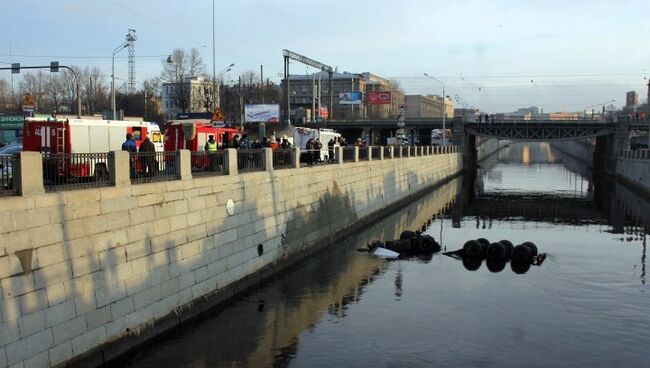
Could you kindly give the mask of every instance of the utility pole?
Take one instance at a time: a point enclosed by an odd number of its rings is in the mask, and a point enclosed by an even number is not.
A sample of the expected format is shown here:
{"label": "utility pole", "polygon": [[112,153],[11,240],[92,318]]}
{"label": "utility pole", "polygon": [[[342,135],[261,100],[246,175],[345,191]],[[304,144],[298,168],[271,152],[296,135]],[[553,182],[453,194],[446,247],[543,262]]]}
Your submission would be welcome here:
{"label": "utility pole", "polygon": [[264,91],[265,93],[264,86],[264,76],[263,65],[260,65],[260,85],[261,103],[264,104],[265,102],[265,98]]}
{"label": "utility pole", "polygon": [[242,83],[241,76],[239,76],[239,100],[240,126],[240,130],[244,131],[243,130],[244,122],[244,113],[243,100],[242,87]]}
{"label": "utility pole", "polygon": [[213,95],[212,102],[212,111],[214,112],[216,105],[216,100],[218,93],[216,89],[216,64],[215,41],[215,1],[213,0],[212,3],[212,46],[213,66],[212,91]]}

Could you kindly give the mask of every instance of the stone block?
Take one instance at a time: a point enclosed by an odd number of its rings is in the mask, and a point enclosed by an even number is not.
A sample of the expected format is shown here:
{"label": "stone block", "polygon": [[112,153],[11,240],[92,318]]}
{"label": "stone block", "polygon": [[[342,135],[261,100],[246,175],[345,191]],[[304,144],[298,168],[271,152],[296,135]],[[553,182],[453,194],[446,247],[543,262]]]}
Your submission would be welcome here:
{"label": "stone block", "polygon": [[20,335],[18,321],[12,321],[10,322],[0,323],[0,346],[4,346],[10,344],[19,340],[20,339]]}
{"label": "stone block", "polygon": [[141,208],[134,208],[129,211],[130,215],[131,224],[134,225],[140,224],[153,221],[155,219],[155,215],[153,207],[143,207]]}
{"label": "stone block", "polygon": [[102,307],[109,304],[126,297],[126,289],[123,283],[119,282],[111,285],[107,287],[100,288],[95,291],[95,295],[97,307]]}
{"label": "stone block", "polygon": [[29,274],[27,275],[23,275],[5,278],[0,281],[4,298],[10,298],[19,296],[30,292],[34,290],[34,283],[33,274]]}
{"label": "stone block", "polygon": [[[43,178],[43,171],[42,156],[40,152],[23,151],[19,153],[19,157],[20,163],[16,183],[20,193],[24,196],[42,195],[44,193]],[[11,362],[8,364],[12,364],[15,362]]]}
{"label": "stone block", "polygon": [[23,269],[20,260],[14,255],[8,255],[0,257],[0,279],[3,279],[23,273]]}
{"label": "stone block", "polygon": [[45,329],[45,313],[42,311],[39,311],[26,315],[25,315],[18,319],[18,323],[20,335],[20,338],[23,339]]}
{"label": "stone block", "polygon": [[34,286],[37,290],[47,286],[70,279],[72,275],[71,274],[71,270],[67,262],[60,263],[44,267],[33,271],[34,279]]}
{"label": "stone block", "polygon": [[162,294],[160,286],[157,286],[144,290],[134,295],[133,298],[135,309],[138,310],[145,308],[150,305],[154,303],[162,298]]}
{"label": "stone block", "polygon": [[45,310],[45,321],[46,327],[51,327],[72,319],[76,317],[76,312],[75,303],[73,299],[64,302],[56,305]]}
{"label": "stone block", "polygon": [[49,356],[51,366],[56,366],[63,363],[68,361],[73,358],[72,344],[71,341],[67,341],[54,347],[49,350]]}
{"label": "stone block", "polygon": [[127,315],[134,311],[134,301],[132,297],[127,297],[111,304],[110,303],[110,308],[112,319],[115,320]]}
{"label": "stone block", "polygon": [[58,284],[55,284],[50,286],[45,289],[47,300],[48,306],[51,307],[64,302],[66,299],[66,294],[63,282]]}
{"label": "stone block", "polygon": [[38,209],[21,212],[18,212],[13,215],[13,224],[16,230],[20,230],[27,229],[44,225],[49,224],[50,218],[50,210],[46,208],[44,209]]}
{"label": "stone block", "polygon": [[107,336],[110,339],[120,336],[126,332],[127,328],[127,318],[121,318],[110,322],[105,325]]}
{"label": "stone block", "polygon": [[82,316],[88,313],[97,309],[97,305],[96,296],[94,290],[89,290],[88,292],[74,298],[76,315],[78,316]]}
{"label": "stone block", "polygon": [[52,331],[49,328],[24,339],[22,339],[7,346],[7,363],[10,365],[26,360],[43,352],[49,350],[53,345]]}
{"label": "stone block", "polygon": [[83,334],[72,339],[72,346],[74,355],[79,355],[99,345],[107,340],[107,336],[106,331],[104,326],[101,326]]}
{"label": "stone block", "polygon": [[137,203],[139,207],[145,207],[163,203],[164,197],[159,193],[153,193],[155,194],[150,194],[138,196],[137,199]]}
{"label": "stone block", "polygon": [[0,322],[5,321],[3,322],[8,322],[15,321],[19,318],[21,314],[20,307],[19,298],[8,298],[0,301],[0,318],[1,316]]}
{"label": "stone block", "polygon": [[51,328],[53,340],[54,345],[58,345],[73,338],[81,335],[87,331],[87,322],[85,316],[80,316],[76,318],[68,321],[67,321],[55,326]]}

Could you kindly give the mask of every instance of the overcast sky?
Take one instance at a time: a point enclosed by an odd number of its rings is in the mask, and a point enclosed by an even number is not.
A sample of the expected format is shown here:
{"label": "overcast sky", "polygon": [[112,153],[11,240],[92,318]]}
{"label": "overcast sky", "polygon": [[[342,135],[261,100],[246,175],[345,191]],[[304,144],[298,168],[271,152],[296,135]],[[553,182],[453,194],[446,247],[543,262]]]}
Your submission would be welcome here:
{"label": "overcast sky", "polygon": [[[231,63],[237,64],[229,76],[234,79],[241,73],[264,65],[265,75],[277,81],[283,69],[282,49],[286,48],[335,67],[340,71],[367,72],[399,80],[407,93],[421,94],[432,93],[441,94],[441,85],[422,75],[426,72],[444,82],[449,96],[459,95],[466,104],[491,112],[506,112],[533,105],[543,106],[546,111],[580,111],[588,106],[615,99],[617,107],[624,104],[626,90],[636,90],[645,101],[647,88],[645,77],[650,76],[650,54],[647,43],[650,32],[650,1],[532,1],[336,0],[321,1],[299,0],[216,0],[216,64],[219,71]],[[136,29],[136,80],[160,74],[162,59],[175,48],[199,48],[210,72],[212,68],[212,0],[56,0],[0,0],[0,9],[3,20],[0,35],[0,62],[20,62],[26,65],[46,64],[51,60],[83,66],[99,66],[109,77],[112,51],[122,41],[129,27]],[[126,49],[116,61],[116,77],[127,78]],[[314,71],[294,61],[291,72],[297,74]]]}

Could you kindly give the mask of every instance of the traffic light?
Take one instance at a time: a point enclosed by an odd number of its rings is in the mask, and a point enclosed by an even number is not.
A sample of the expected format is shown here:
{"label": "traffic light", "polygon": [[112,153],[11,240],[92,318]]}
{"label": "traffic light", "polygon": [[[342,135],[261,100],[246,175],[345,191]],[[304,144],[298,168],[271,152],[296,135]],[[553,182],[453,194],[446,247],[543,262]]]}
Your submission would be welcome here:
{"label": "traffic light", "polygon": [[20,72],[20,63],[13,63],[12,62],[11,67],[12,74],[19,74]]}
{"label": "traffic light", "polygon": [[58,72],[59,70],[59,62],[57,61],[52,61],[50,64],[50,72]]}

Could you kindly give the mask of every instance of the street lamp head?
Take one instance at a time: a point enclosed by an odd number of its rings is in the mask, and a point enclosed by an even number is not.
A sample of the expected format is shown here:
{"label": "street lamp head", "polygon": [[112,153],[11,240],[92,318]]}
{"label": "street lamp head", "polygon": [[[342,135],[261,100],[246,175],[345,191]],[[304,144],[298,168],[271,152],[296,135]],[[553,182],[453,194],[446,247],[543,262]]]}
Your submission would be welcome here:
{"label": "street lamp head", "polygon": [[230,69],[231,68],[235,66],[235,63],[231,63],[229,66],[229,71]]}
{"label": "street lamp head", "polygon": [[424,74],[423,72],[424,76],[429,76],[428,73],[425,72]]}
{"label": "street lamp head", "polygon": [[173,63],[172,58],[171,54],[170,56],[169,54],[166,60],[167,63]]}

